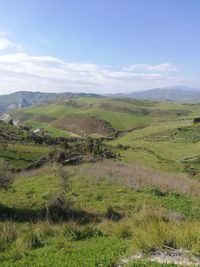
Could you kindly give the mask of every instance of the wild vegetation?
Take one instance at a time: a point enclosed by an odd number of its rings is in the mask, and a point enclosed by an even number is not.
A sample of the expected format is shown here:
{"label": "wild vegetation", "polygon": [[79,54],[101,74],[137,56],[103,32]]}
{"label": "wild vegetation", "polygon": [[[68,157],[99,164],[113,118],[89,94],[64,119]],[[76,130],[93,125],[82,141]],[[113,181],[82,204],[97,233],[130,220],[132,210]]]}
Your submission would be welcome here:
{"label": "wild vegetation", "polygon": [[[86,267],[105,266],[121,266],[125,267],[144,266],[199,266],[200,258],[200,182],[199,152],[200,128],[197,122],[193,123],[193,119],[199,116],[200,108],[199,104],[179,104],[120,99],[85,97],[71,97],[48,104],[12,111],[13,120],[19,120],[18,126],[2,123],[0,125],[0,267],[45,266],[82,266]],[[162,253],[172,260],[171,262],[160,261]],[[183,261],[176,262],[177,254],[181,254]]]}

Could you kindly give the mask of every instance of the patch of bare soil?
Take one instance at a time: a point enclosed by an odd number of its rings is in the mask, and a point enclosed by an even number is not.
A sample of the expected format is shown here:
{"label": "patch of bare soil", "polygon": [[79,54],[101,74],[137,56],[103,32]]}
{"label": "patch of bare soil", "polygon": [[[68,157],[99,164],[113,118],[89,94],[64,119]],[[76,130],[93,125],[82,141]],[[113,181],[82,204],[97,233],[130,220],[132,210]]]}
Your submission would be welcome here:
{"label": "patch of bare soil", "polygon": [[79,134],[83,133],[88,134],[92,134],[96,133],[104,136],[112,134],[115,131],[109,123],[101,119],[95,117],[89,116],[91,117],[85,116],[67,116],[58,119],[52,124],[53,126],[60,129],[65,130]]}
{"label": "patch of bare soil", "polygon": [[188,251],[181,249],[173,249],[169,248],[167,249],[162,251],[160,250],[156,250],[149,255],[147,256],[142,253],[138,253],[126,258],[122,259],[116,266],[117,267],[121,267],[134,261],[135,260],[143,260],[146,262],[156,262],[162,264],[174,264],[182,266],[200,266],[200,255],[194,255],[192,254]]}

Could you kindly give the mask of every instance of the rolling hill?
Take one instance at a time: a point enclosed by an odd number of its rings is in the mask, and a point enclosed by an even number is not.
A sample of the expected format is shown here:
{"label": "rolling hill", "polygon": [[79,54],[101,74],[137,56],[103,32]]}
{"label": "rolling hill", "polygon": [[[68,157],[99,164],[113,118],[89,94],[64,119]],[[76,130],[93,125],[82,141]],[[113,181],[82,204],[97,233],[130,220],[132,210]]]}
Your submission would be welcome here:
{"label": "rolling hill", "polygon": [[136,100],[129,98],[112,98],[88,97],[82,97],[70,97],[56,100],[49,103],[44,103],[36,106],[15,110],[11,113],[13,118],[21,124],[26,124],[35,129],[42,128],[48,133],[54,136],[66,136],[76,135],[80,136],[97,135],[104,137],[109,136],[117,132],[125,132],[137,127],[146,126],[161,121],[167,121],[188,116],[194,116],[198,115],[198,105],[162,103],[153,101]]}
{"label": "rolling hill", "polygon": [[[86,93],[73,93],[69,92],[63,93],[44,93],[38,92],[21,91],[9,94],[0,96],[0,115],[13,109],[28,107],[34,105],[36,105],[47,102],[53,102],[59,99],[71,97],[76,96],[86,96],[90,97],[103,98],[104,96],[102,95]],[[160,101],[166,101],[187,103],[191,103],[200,101],[200,89],[180,86],[173,86],[175,87],[158,88],[152,89],[145,91],[139,92],[135,92],[128,94],[115,94],[105,95],[105,97],[118,98],[128,98],[145,100]]]}
{"label": "rolling hill", "polygon": [[[199,149],[200,145],[200,125],[193,123],[193,118],[198,117],[200,113],[200,105],[150,101],[127,98],[105,98],[82,96],[77,96],[53,100],[49,103],[44,103],[11,111],[11,115],[20,122],[18,126],[0,122],[0,183],[2,178],[12,178],[6,187],[0,187],[0,265],[4,267],[47,266],[84,266],[88,267],[101,266],[116,266],[131,267],[135,266],[168,267],[181,266],[182,261],[177,259],[176,253],[193,266],[199,266],[200,236],[200,183]],[[171,264],[158,260],[163,254],[170,258]],[[73,161],[74,156],[83,156],[83,161]],[[37,128],[43,129],[40,133],[32,133]],[[44,159],[42,166],[34,164]],[[111,157],[105,157],[106,153]]]}
{"label": "rolling hill", "polygon": [[128,99],[114,99],[94,97],[72,97],[66,99],[58,100],[49,104],[44,104],[37,106],[21,109],[13,112],[12,116],[22,124],[27,124],[35,129],[42,128],[56,136],[64,134],[67,135],[75,134],[80,136],[96,134],[100,136],[108,136],[118,131],[125,131],[138,126],[146,125],[154,121],[157,115],[149,114],[150,112],[154,113],[155,111],[148,109],[148,105],[143,107],[141,102]]}
{"label": "rolling hill", "polygon": [[[93,95],[93,94],[86,94],[82,93],[76,94],[70,92],[62,93],[48,93],[34,92],[24,91],[21,91],[17,92],[5,95],[1,95],[0,98],[0,114],[2,114],[12,109],[21,108],[39,104],[44,102],[53,101],[55,100],[63,97],[67,97],[77,95],[81,96],[82,95]],[[96,95],[94,94],[95,97]]]}

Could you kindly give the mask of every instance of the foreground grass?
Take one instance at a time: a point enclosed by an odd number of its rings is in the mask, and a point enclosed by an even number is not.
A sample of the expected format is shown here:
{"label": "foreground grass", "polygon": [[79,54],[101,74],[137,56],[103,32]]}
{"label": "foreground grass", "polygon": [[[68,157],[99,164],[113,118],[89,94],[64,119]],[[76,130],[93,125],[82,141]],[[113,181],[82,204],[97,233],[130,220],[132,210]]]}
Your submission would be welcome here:
{"label": "foreground grass", "polygon": [[[58,225],[52,225],[45,222],[33,225],[23,224],[4,223],[0,225],[1,232],[0,237],[0,265],[3,266],[63,266],[86,266],[90,267],[101,266],[109,267],[123,259],[139,251],[149,253],[155,249],[162,250],[164,246],[169,246],[174,249],[179,248],[183,248],[195,253],[199,253],[200,249],[199,244],[200,238],[199,223],[189,222],[165,222],[154,213],[153,216],[144,212],[136,217],[128,220],[124,219],[120,222],[104,221],[98,225],[93,225],[81,226],[70,223]],[[129,266],[177,266],[175,265],[168,265],[153,263],[146,263],[141,261],[133,260]]]}
{"label": "foreground grass", "polygon": [[19,175],[12,184],[7,190],[0,190],[0,203],[8,207],[13,207],[21,209],[29,209],[36,210],[44,207],[46,202],[57,194],[61,189],[60,181],[53,168],[46,168],[48,167],[30,172],[26,172],[22,175]]}
{"label": "foreground grass", "polygon": [[[200,253],[200,226],[199,222],[200,214],[200,198],[189,194],[179,194],[172,191],[163,192],[153,187],[143,187],[135,189],[116,180],[110,180],[109,174],[105,172],[103,177],[88,171],[89,165],[83,165],[76,168],[72,167],[66,167],[70,178],[70,182],[67,192],[67,197],[73,204],[72,208],[84,211],[93,215],[93,220],[84,223],[74,222],[72,218],[65,223],[61,221],[57,224],[43,220],[32,223],[32,219],[24,214],[24,219],[19,223],[15,222],[15,217],[10,221],[6,222],[6,218],[0,224],[0,265],[4,267],[42,266],[84,266],[88,267],[103,266],[108,267],[118,262],[126,255],[130,255],[139,251],[150,252],[155,249],[163,249],[164,245],[174,248],[183,248],[195,253]],[[15,207],[23,212],[32,211],[39,212],[46,204],[63,190],[60,179],[56,173],[53,165],[36,171],[32,171],[18,176],[8,190],[0,190],[0,203],[8,207]],[[145,266],[144,262],[133,262],[131,266]],[[171,266],[152,263],[146,266]]]}
{"label": "foreground grass", "polygon": [[114,238],[103,237],[101,238],[94,238],[73,242],[63,237],[52,238],[49,240],[48,238],[43,240],[43,244],[41,248],[29,250],[18,249],[13,251],[10,253],[5,253],[1,255],[0,264],[3,267],[14,266],[18,267],[27,266],[32,266],[36,267],[43,266],[52,266],[67,267],[84,266],[88,267],[101,266],[111,266],[116,260],[125,250],[126,246],[124,241]]}

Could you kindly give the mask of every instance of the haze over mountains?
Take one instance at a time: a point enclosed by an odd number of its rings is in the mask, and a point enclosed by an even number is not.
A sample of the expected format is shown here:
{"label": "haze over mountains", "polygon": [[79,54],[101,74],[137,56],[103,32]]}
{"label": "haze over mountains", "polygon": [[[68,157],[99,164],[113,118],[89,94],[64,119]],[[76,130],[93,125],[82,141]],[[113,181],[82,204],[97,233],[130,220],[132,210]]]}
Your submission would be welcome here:
{"label": "haze over mountains", "polygon": [[[105,96],[120,97],[125,97],[129,98],[147,100],[162,101],[166,101],[187,103],[200,102],[200,89],[181,86],[173,86],[175,87],[156,88],[144,91],[129,93],[131,94],[115,94],[107,95]],[[81,93],[74,93],[70,92],[62,93],[46,93],[38,92],[20,91],[13,93],[9,94],[0,96],[0,114],[4,113],[12,109],[21,108],[39,104],[50,101],[54,101],[62,97],[79,96],[97,96],[102,97],[102,95]]]}

